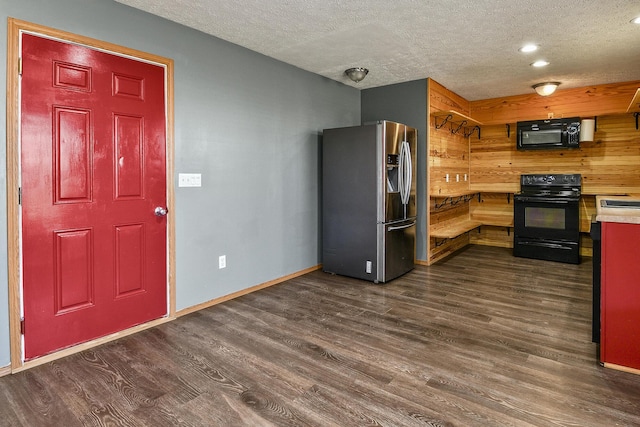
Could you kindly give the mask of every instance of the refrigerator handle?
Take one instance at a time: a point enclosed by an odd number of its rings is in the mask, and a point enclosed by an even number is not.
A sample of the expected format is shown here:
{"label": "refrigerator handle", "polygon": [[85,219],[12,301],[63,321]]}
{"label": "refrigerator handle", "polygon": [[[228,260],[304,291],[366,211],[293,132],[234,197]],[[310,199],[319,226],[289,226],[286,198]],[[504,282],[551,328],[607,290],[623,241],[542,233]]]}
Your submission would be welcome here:
{"label": "refrigerator handle", "polygon": [[416,223],[416,221],[412,221],[411,223],[399,226],[392,226],[388,228],[388,232],[409,228],[415,225]]}
{"label": "refrigerator handle", "polygon": [[412,163],[409,143],[406,140],[401,142],[399,171],[399,187],[402,204],[406,205],[409,201],[411,189],[412,175]]}
{"label": "refrigerator handle", "polygon": [[411,193],[411,187],[413,179],[412,177],[413,173],[413,169],[411,151],[410,144],[405,140],[406,148],[406,152],[407,166],[408,172],[407,170],[406,189],[406,204],[408,204]]}
{"label": "refrigerator handle", "polygon": [[403,204],[404,204],[404,170],[405,166],[404,153],[405,145],[403,140],[400,145],[400,149],[398,167],[398,192],[400,193],[400,197]]}

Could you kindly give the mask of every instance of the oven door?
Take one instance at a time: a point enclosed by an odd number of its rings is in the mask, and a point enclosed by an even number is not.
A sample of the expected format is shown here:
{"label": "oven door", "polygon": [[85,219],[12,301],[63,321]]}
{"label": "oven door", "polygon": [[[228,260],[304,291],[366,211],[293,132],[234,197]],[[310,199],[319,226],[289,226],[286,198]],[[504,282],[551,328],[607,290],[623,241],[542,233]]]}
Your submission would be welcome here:
{"label": "oven door", "polygon": [[579,241],[579,197],[530,196],[517,193],[514,197],[514,236],[559,241]]}
{"label": "oven door", "polygon": [[577,264],[580,263],[579,204],[579,197],[549,196],[528,196],[519,194],[514,196],[514,256],[547,260]]}

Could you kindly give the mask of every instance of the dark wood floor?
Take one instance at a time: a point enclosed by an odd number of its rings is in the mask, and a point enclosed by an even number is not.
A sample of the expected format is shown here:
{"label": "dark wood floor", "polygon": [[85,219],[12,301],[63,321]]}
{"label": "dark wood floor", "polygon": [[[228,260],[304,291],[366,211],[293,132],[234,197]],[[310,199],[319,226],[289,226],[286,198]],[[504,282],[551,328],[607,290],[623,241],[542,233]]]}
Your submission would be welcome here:
{"label": "dark wood floor", "polygon": [[591,342],[591,266],[589,258],[578,266],[512,257],[507,249],[472,246],[466,250],[431,267],[420,266],[400,279],[382,285],[316,272],[216,306],[123,339],[21,373],[0,378],[0,425],[5,426],[379,426],[640,426],[640,376],[599,367],[596,358],[596,345]]}

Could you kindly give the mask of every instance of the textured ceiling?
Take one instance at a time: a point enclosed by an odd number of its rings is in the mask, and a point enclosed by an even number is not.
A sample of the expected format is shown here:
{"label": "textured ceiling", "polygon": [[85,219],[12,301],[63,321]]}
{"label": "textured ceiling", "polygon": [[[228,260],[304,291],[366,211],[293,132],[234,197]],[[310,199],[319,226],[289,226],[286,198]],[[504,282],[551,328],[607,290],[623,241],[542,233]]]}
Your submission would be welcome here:
{"label": "textured ceiling", "polygon": [[[379,0],[115,0],[120,2],[193,28],[328,78],[363,89],[431,77],[470,101],[532,92],[531,85],[544,81],[562,81],[560,89],[640,79],[640,25],[631,24],[630,20],[640,15],[640,0],[630,0]],[[344,69],[363,66],[371,71],[361,83],[352,83],[344,74]],[[528,55],[517,50],[526,42],[539,44],[539,50]],[[549,66],[539,69],[529,66],[539,58],[550,62]]]}

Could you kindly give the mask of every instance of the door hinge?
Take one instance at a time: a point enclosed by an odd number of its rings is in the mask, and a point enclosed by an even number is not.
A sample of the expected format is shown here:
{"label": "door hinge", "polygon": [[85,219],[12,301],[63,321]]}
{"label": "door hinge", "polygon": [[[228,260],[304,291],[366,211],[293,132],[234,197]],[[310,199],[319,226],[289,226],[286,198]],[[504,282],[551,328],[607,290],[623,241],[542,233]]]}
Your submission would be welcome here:
{"label": "door hinge", "polygon": [[25,334],[25,321],[23,316],[20,321],[20,334],[23,335]]}
{"label": "door hinge", "polygon": [[18,192],[18,204],[21,205],[22,192],[21,187],[19,187]]}
{"label": "door hinge", "polygon": [[22,76],[23,65],[22,58],[18,58],[18,75]]}

